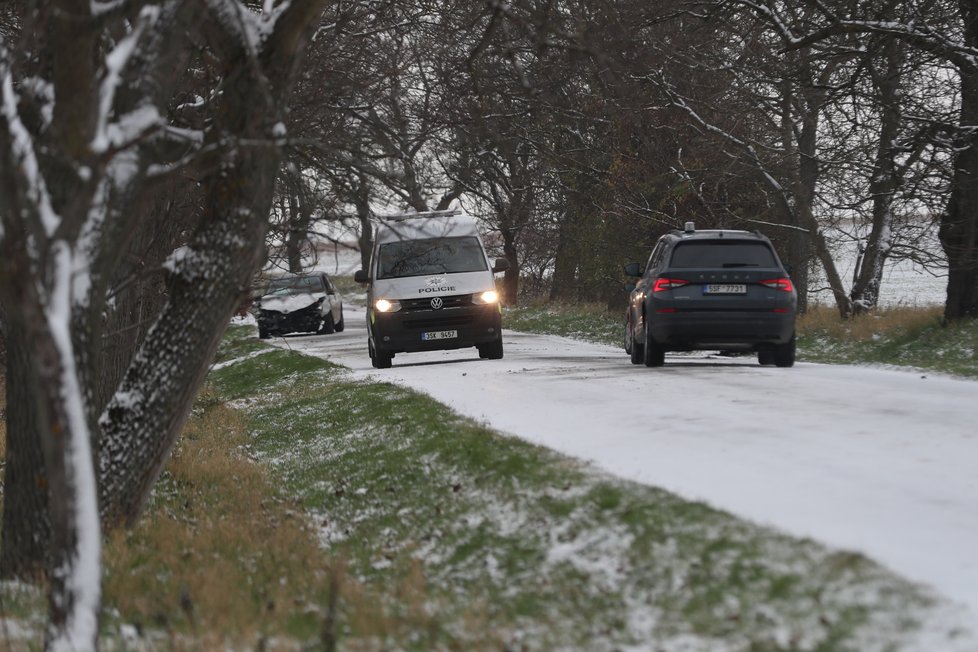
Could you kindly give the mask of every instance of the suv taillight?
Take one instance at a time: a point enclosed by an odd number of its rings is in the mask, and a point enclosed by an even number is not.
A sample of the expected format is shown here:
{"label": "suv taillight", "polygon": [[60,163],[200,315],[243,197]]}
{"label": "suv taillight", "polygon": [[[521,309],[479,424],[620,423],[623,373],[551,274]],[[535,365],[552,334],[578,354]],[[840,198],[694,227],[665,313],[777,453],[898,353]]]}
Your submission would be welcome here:
{"label": "suv taillight", "polygon": [[787,292],[793,292],[793,286],[792,281],[788,278],[777,278],[779,279],[760,280],[760,284],[772,289]]}
{"label": "suv taillight", "polygon": [[659,278],[654,281],[653,292],[658,292],[678,288],[688,284],[688,281],[676,279],[663,278]]}

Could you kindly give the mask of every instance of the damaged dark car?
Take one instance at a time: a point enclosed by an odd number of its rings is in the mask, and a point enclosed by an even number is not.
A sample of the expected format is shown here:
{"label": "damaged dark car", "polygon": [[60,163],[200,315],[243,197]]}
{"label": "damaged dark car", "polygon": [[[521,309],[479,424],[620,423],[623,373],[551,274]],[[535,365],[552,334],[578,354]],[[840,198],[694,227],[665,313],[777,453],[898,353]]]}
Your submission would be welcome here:
{"label": "damaged dark car", "polygon": [[263,339],[294,333],[316,333],[325,334],[344,331],[344,323],[342,297],[328,276],[320,271],[315,273],[283,276],[271,280],[265,293],[255,300],[252,310],[258,325],[259,337]]}

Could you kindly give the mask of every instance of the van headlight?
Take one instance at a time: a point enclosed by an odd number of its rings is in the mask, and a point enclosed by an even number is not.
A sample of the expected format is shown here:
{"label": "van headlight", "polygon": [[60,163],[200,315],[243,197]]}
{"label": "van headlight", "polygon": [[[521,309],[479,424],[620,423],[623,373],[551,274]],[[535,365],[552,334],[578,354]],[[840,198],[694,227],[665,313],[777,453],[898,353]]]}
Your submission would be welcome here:
{"label": "van headlight", "polygon": [[377,311],[383,313],[396,312],[400,310],[401,306],[400,302],[395,300],[380,299],[375,302],[374,306]]}
{"label": "van headlight", "polygon": [[499,298],[498,292],[494,290],[491,290],[480,293],[474,294],[472,299],[474,304],[483,305],[494,304],[498,302]]}

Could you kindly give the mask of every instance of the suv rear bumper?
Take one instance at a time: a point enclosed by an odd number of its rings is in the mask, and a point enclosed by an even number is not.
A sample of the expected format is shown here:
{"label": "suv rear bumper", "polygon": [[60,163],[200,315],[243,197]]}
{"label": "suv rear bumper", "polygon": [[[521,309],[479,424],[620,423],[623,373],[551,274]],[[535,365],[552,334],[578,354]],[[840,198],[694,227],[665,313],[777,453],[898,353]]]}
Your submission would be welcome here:
{"label": "suv rear bumper", "polygon": [[657,342],[670,348],[683,349],[697,349],[719,347],[753,348],[758,345],[785,344],[794,336],[795,318],[794,312],[776,313],[772,311],[679,311],[681,312],[654,315],[650,321],[652,338]]}
{"label": "suv rear bumper", "polygon": [[[371,336],[377,349],[392,353],[464,348],[497,341],[501,336],[501,313],[498,304],[488,305],[469,305],[438,310],[415,310],[386,313],[371,310],[369,315]],[[422,340],[423,333],[445,332],[455,330],[457,337],[446,339]]]}

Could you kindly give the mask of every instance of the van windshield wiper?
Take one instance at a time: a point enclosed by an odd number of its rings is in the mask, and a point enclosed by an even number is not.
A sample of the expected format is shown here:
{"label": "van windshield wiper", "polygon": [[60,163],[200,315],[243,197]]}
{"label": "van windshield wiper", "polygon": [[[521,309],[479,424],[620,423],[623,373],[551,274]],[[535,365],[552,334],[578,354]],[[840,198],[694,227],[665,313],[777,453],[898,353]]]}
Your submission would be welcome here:
{"label": "van windshield wiper", "polygon": [[755,263],[725,263],[721,266],[724,268],[730,268],[751,267],[758,267],[759,265]]}

